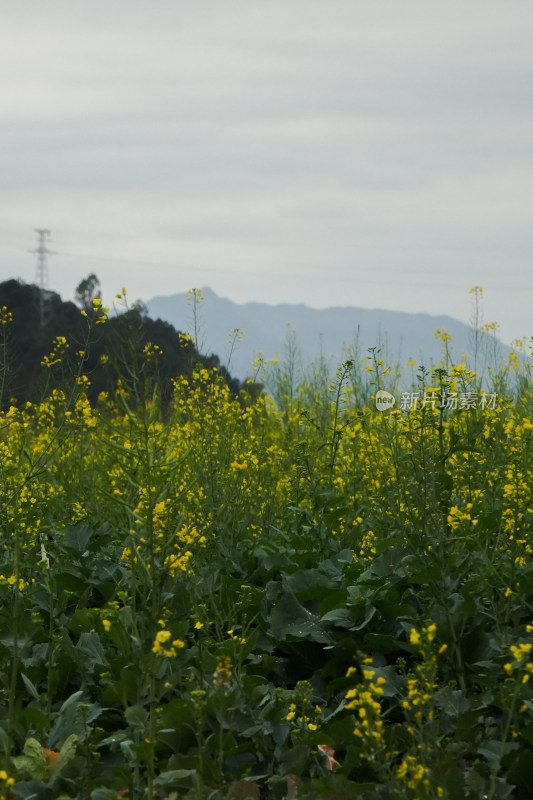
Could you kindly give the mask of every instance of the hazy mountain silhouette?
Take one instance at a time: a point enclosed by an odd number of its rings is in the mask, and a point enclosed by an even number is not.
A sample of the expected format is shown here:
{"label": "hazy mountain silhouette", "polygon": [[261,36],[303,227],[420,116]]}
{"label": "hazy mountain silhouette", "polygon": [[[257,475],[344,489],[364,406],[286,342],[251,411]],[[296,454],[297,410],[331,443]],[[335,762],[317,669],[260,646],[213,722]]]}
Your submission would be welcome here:
{"label": "hazy mountain silhouette", "polygon": [[[286,350],[288,325],[294,330],[303,365],[308,364],[321,354],[327,358],[334,370],[345,357],[345,348],[357,342],[360,356],[365,356],[369,347],[382,346],[382,357],[392,363],[405,364],[410,357],[427,366],[442,359],[442,342],[434,336],[437,329],[444,329],[452,338],[450,349],[458,361],[463,353],[474,355],[475,345],[473,328],[451,317],[352,307],[338,307],[315,309],[302,304],[288,304],[270,305],[258,302],[239,304],[219,296],[207,287],[201,291],[204,298],[197,308],[198,345],[201,352],[217,352],[223,365],[229,357],[229,332],[236,328],[244,331],[243,340],[235,346],[229,366],[232,374],[242,379],[253,374],[252,364],[260,351],[265,359],[283,358]],[[150,316],[168,321],[178,329],[191,332],[193,325],[193,314],[188,292],[156,297],[146,303]],[[511,349],[491,337],[481,336],[477,367],[482,368],[482,351],[490,349],[490,363],[497,363],[509,353]]]}

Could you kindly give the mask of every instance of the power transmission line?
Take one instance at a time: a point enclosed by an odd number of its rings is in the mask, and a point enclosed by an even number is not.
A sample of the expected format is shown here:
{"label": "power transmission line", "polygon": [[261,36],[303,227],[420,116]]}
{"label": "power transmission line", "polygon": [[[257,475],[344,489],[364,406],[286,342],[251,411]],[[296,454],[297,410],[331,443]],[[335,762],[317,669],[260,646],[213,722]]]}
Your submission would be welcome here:
{"label": "power transmission line", "polygon": [[[405,286],[405,273],[396,279],[372,278],[364,277],[361,271],[351,275],[344,268],[341,274],[336,274],[330,270],[326,271],[326,267],[318,267],[325,272],[320,274],[305,272],[300,273],[294,272],[288,276],[285,272],[228,268],[223,266],[219,268],[193,264],[173,263],[134,259],[123,257],[119,258],[102,255],[75,253],[62,251],[59,256],[86,261],[100,261],[104,267],[105,263],[114,264],[124,264],[133,266],[173,270],[179,268],[182,272],[188,270],[192,272],[213,273],[220,276],[228,274],[240,275],[244,277],[264,277],[284,279],[288,277],[294,280],[321,281],[350,284],[355,283],[359,286],[384,286]],[[444,282],[436,283],[425,281],[421,281],[415,276],[411,277],[411,281],[417,288],[430,289],[453,289],[468,292],[472,284],[465,282],[463,277],[460,283],[451,284]],[[483,283],[483,289],[498,292],[509,292],[531,293],[533,289],[531,285],[521,285],[515,284],[503,286]],[[308,269],[310,264],[297,261],[296,266]],[[223,260],[235,261],[235,259],[218,259],[217,263],[223,264]]]}

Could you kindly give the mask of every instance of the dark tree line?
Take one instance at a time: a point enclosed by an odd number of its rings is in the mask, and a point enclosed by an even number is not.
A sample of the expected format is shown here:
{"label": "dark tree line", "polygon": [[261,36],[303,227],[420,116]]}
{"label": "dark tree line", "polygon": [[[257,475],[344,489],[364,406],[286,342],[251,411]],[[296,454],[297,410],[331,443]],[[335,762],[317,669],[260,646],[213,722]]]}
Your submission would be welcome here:
{"label": "dark tree line", "polygon": [[[5,409],[11,402],[39,401],[59,376],[66,380],[72,377],[73,364],[80,364],[76,352],[85,348],[87,336],[87,319],[73,302],[63,302],[58,294],[15,280],[0,283],[0,307],[6,306],[14,320],[3,327],[5,335],[5,364],[0,363],[1,406]],[[238,396],[243,385],[222,367],[216,355],[204,356],[169,323],[149,318],[141,304],[110,318],[104,325],[94,325],[82,372],[90,378],[89,397],[93,404],[101,391],[115,391],[119,378],[134,391],[140,375],[159,384],[163,406],[172,396],[172,379],[182,375],[190,376],[196,365],[209,369],[216,367],[234,395]],[[99,296],[99,284],[94,275],[79,284],[76,297],[88,314],[92,313],[92,300]],[[51,369],[42,366],[41,361],[51,350],[55,337],[66,337],[69,347],[61,364]],[[162,353],[148,365],[143,350],[149,342],[157,346]],[[258,394],[260,386],[246,386],[247,393]]]}

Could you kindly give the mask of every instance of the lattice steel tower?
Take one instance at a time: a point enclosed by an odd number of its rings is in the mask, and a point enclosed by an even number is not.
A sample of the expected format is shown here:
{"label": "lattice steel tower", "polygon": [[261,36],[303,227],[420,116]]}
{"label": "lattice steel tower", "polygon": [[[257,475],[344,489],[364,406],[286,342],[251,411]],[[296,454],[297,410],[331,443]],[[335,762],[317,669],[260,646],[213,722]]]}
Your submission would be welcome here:
{"label": "lattice steel tower", "polygon": [[37,255],[36,272],[36,282],[42,291],[48,289],[48,255],[53,254],[47,247],[46,241],[50,236],[52,232],[48,229],[35,229],[38,236],[38,244],[35,250],[29,251]]}
{"label": "lattice steel tower", "polygon": [[48,286],[48,256],[54,253],[54,251],[49,250],[47,246],[47,240],[51,234],[50,229],[35,229],[38,236],[38,242],[37,247],[33,250],[29,251],[37,256],[36,271],[36,282],[39,287],[39,313],[41,328],[45,323],[46,310],[45,306],[49,297]]}

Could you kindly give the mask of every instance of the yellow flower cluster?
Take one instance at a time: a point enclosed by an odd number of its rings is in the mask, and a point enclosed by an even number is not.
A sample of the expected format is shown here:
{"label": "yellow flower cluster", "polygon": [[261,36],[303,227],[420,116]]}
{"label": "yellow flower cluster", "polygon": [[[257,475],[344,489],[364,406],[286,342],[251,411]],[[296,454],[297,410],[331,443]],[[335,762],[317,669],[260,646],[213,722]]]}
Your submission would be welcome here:
{"label": "yellow flower cluster", "polygon": [[53,342],[52,349],[49,355],[44,356],[40,364],[45,367],[50,368],[61,362],[64,355],[69,347],[69,344],[64,336],[57,336]]}
{"label": "yellow flower cluster", "polygon": [[231,462],[230,466],[232,470],[237,471],[246,470],[248,466],[247,462],[243,460],[244,461],[235,461]]}
{"label": "yellow flower cluster", "polygon": [[285,719],[291,723],[291,733],[294,743],[306,732],[313,732],[317,731],[321,723],[322,708],[318,705],[313,705],[311,700],[313,689],[311,685],[308,681],[299,681],[296,685],[292,697]]}
{"label": "yellow flower cluster", "polygon": [[245,637],[241,637],[235,633],[233,629],[228,629],[227,633],[233,641],[238,643],[240,644],[244,644],[246,643],[246,639]]}
{"label": "yellow flower cluster", "polygon": [[470,523],[475,527],[478,523],[478,519],[472,518],[471,512],[473,508],[473,503],[470,502],[465,505],[465,509],[463,512],[457,505],[451,506],[447,519],[448,524],[451,530],[455,532],[465,523]]}
{"label": "yellow flower cluster", "polygon": [[[345,708],[353,710],[356,714],[356,725],[353,734],[365,742],[367,753],[373,754],[384,742],[384,724],[381,718],[381,701],[386,683],[385,677],[376,677],[376,671],[373,667],[373,659],[365,658],[362,663],[361,672],[362,682],[357,686],[349,690],[345,695],[346,703]],[[347,670],[347,677],[351,677],[355,673],[356,669],[352,667]]]}
{"label": "yellow flower cluster", "polygon": [[7,800],[8,797],[14,797],[10,789],[15,783],[15,779],[8,775],[7,771],[3,769],[0,769],[0,781],[3,783],[2,790],[7,790],[7,794],[2,791],[2,794],[0,794],[0,800]]}
{"label": "yellow flower cluster", "polygon": [[0,584],[4,584],[10,586],[17,586],[18,590],[23,591],[30,584],[21,577],[17,579],[16,575],[11,575],[7,578],[2,574],[0,574]]}
{"label": "yellow flower cluster", "polygon": [[143,353],[146,363],[152,363],[156,361],[163,354],[163,350],[156,344],[149,342],[144,346]]}
{"label": "yellow flower cluster", "polygon": [[[297,717],[297,703],[290,703],[288,712],[285,718],[287,721],[296,722],[300,725],[306,727],[309,731],[314,732],[319,728],[316,722],[311,721],[311,718],[307,714],[303,714]],[[315,709],[317,713],[321,712],[320,706],[316,706]]]}
{"label": "yellow flower cluster", "polygon": [[354,560],[361,559],[364,563],[368,563],[372,562],[377,553],[377,538],[373,531],[369,530],[362,537],[359,548],[358,555],[354,554]]}
{"label": "yellow flower cluster", "polygon": [[164,561],[164,565],[173,577],[178,571],[187,572],[189,563],[193,555],[191,551],[188,550],[180,554],[173,553],[166,557]]}
{"label": "yellow flower cluster", "polygon": [[227,691],[231,686],[231,682],[233,665],[229,656],[224,656],[219,662],[213,675],[213,683],[216,688],[221,688]]}
{"label": "yellow flower cluster", "polygon": [[[437,650],[434,644],[437,630],[436,625],[432,623],[420,629],[412,628],[409,637],[410,644],[417,648],[423,659],[412,674],[407,677],[407,697],[403,700],[402,705],[408,720],[419,725],[424,721],[433,720],[434,716],[434,696],[438,686],[436,681],[437,669],[437,651],[440,655],[446,651],[447,645],[443,645]],[[409,726],[408,731],[413,732]]]}
{"label": "yellow flower cluster", "polygon": [[[526,564],[525,553],[531,554],[533,551],[527,535],[519,535],[523,532],[525,514],[532,512],[529,507],[532,502],[531,488],[533,477],[533,471],[529,470],[523,471],[513,465],[506,470],[506,482],[503,487],[503,509],[502,513],[503,529],[508,535],[510,541],[516,540],[518,544],[524,546],[524,552],[518,556],[518,563]],[[514,433],[514,437],[520,437],[522,433],[521,426]]]}
{"label": "yellow flower cluster", "polygon": [[[508,676],[518,673],[521,677],[522,683],[527,683],[533,675],[533,662],[531,659],[531,652],[533,648],[533,643],[519,643],[521,644],[509,646],[515,662],[508,662],[504,664],[504,670]],[[533,630],[533,626],[527,626],[529,633],[529,629]]]}
{"label": "yellow flower cluster", "polygon": [[0,309],[0,324],[5,325],[9,324],[13,321],[13,317],[12,312],[8,310],[7,306],[3,305]]}
{"label": "yellow flower cluster", "polygon": [[[432,623],[426,627],[422,628],[420,632],[414,628],[411,629],[409,638],[411,644],[417,646],[433,642],[435,638],[437,629],[436,625]],[[420,652],[424,653],[423,648]]]}
{"label": "yellow flower cluster", "polygon": [[442,343],[450,342],[452,337],[447,332],[445,329],[436,329],[434,333],[435,338],[440,339]]}
{"label": "yellow flower cluster", "polygon": [[296,712],[296,705],[295,703],[291,703],[289,707],[289,711],[285,717],[287,721],[291,721],[295,718]]}
{"label": "yellow flower cluster", "polygon": [[[104,324],[108,319],[107,315],[110,309],[102,305],[102,300],[98,297],[92,300],[92,306],[93,318],[96,324]],[[86,310],[84,308],[81,312],[81,315],[86,318],[89,316]]]}
{"label": "yellow flower cluster", "polygon": [[158,655],[162,655],[171,658],[176,657],[178,651],[185,647],[185,642],[179,639],[172,640],[170,646],[166,644],[171,640],[172,636],[171,631],[164,629],[157,632],[152,649],[153,652]]}
{"label": "yellow flower cluster", "polygon": [[406,756],[398,767],[396,773],[397,778],[405,782],[408,788],[415,790],[422,786],[429,787],[430,783],[428,776],[428,770],[421,764],[417,760],[414,756]]}

